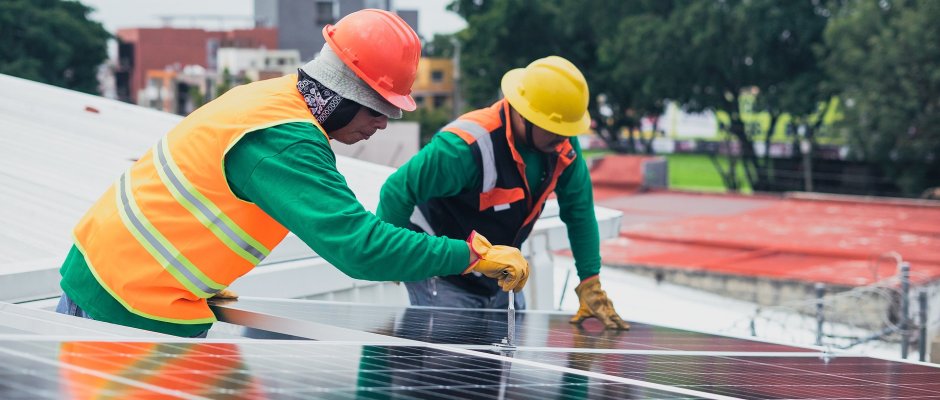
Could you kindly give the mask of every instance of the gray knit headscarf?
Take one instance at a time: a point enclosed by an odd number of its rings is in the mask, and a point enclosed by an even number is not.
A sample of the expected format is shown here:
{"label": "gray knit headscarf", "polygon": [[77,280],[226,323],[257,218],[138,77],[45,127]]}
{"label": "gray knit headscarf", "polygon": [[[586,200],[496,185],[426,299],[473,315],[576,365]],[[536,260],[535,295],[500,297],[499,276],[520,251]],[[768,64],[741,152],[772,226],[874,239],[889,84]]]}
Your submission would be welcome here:
{"label": "gray knit headscarf", "polygon": [[383,97],[360,78],[339,59],[328,44],[324,44],[320,52],[316,57],[301,68],[308,75],[343,97],[380,112],[392,119],[400,119],[402,115],[402,110],[388,102]]}

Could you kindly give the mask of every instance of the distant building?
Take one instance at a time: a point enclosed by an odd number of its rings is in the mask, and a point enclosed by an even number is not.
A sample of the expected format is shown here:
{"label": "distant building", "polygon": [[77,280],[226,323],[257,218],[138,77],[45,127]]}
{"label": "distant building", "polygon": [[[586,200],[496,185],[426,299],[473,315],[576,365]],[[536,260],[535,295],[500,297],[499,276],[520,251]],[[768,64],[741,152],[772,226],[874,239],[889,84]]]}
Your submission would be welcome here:
{"label": "distant building", "polygon": [[221,77],[226,71],[233,76],[246,79],[250,81],[255,81],[277,77],[293,73],[302,65],[300,53],[297,49],[270,50],[263,48],[222,48],[218,50],[216,68],[214,72]]}
{"label": "distant building", "polygon": [[[324,26],[335,23],[344,16],[364,8],[391,9],[392,0],[254,0],[256,28],[226,31],[208,31],[201,29],[175,28],[140,28],[120,29],[117,33],[118,48],[116,65],[112,69],[114,76],[113,93],[117,99],[166,111],[185,115],[204,101],[213,99],[218,91],[241,83],[266,79],[292,73],[305,62],[313,58],[325,43],[321,33]],[[452,81],[449,66],[446,87],[441,89],[440,68],[429,66],[426,79],[415,85],[433,107],[452,104]],[[399,10],[399,15],[417,32],[418,10]],[[192,90],[200,90],[201,101]]]}
{"label": "distant building", "polygon": [[453,109],[454,87],[454,64],[451,58],[436,58],[422,57],[419,61],[416,80],[412,88],[412,95],[419,107],[431,109],[446,108]]}
{"label": "distant building", "polygon": [[145,100],[139,97],[141,89],[147,86],[147,72],[153,70],[162,71],[168,68],[181,71],[184,66],[197,65],[213,72],[216,68],[216,50],[223,47],[277,49],[278,30],[270,28],[259,28],[244,30],[218,31],[208,31],[200,29],[152,28],[119,29],[117,33],[118,47],[118,64],[115,70],[115,85],[118,99],[129,103],[140,103]]}
{"label": "distant building", "polygon": [[[391,10],[392,0],[254,0],[255,27],[278,28],[278,48],[285,49],[296,49],[300,51],[302,61],[307,61],[313,58],[322,47],[325,41],[320,33],[325,25],[334,24],[343,17],[355,11],[366,8],[373,8],[387,10]],[[397,12],[417,32],[418,12],[413,10]]]}
{"label": "distant building", "polygon": [[139,92],[137,104],[143,106],[180,115],[187,115],[213,97],[216,84],[216,77],[214,73],[198,65],[190,65],[180,68],[167,68],[163,70],[146,70],[146,86]]}

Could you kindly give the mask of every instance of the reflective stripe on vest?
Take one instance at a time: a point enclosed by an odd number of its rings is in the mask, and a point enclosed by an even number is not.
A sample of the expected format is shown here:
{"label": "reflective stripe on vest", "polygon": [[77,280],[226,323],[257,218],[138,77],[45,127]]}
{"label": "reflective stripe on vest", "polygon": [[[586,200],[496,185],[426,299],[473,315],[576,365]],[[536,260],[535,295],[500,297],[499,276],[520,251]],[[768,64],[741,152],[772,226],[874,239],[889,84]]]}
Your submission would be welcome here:
{"label": "reflective stripe on vest", "polygon": [[171,274],[192,293],[199,297],[206,298],[210,297],[225,287],[213,281],[203,273],[194,265],[167,239],[151,224],[138,207],[132,191],[130,189],[130,171],[127,171],[119,178],[116,203],[119,204],[118,210],[126,228],[149,253]]}
{"label": "reflective stripe on vest", "polygon": [[173,160],[165,137],[158,142],[153,151],[156,156],[158,173],[165,186],[170,190],[176,200],[188,210],[221,241],[230,249],[252,264],[259,264],[271,251],[249,235],[219,209],[214,203],[199,192],[186,178],[181,172]]}
{"label": "reflective stripe on vest", "polygon": [[497,179],[497,171],[495,161],[495,157],[492,139],[489,131],[482,126],[474,122],[465,120],[456,120],[446,126],[441,130],[446,131],[450,128],[460,129],[470,134],[476,141],[480,149],[482,160],[482,167],[483,181],[482,192],[487,192],[491,190],[495,187]]}
{"label": "reflective stripe on vest", "polygon": [[[493,141],[489,131],[482,126],[474,122],[466,120],[455,120],[444,127],[441,131],[446,131],[458,129],[471,135],[475,142],[479,147],[482,159],[482,192],[487,193],[495,188],[498,175],[496,167]],[[419,227],[425,232],[431,235],[437,235],[431,226],[426,217],[418,207],[415,207],[409,221]],[[507,204],[504,208],[508,208]]]}
{"label": "reflective stripe on vest", "polygon": [[233,88],[232,94],[209,103],[185,118],[129,168],[86,213],[75,229],[75,243],[85,257],[90,270],[102,287],[130,312],[149,319],[180,324],[202,324],[216,321],[206,299],[250,271],[287,235],[288,230],[255,204],[237,197],[229,186],[224,170],[226,154],[249,132],[289,123],[309,124],[311,133],[325,135],[296,88],[297,76],[291,75]]}

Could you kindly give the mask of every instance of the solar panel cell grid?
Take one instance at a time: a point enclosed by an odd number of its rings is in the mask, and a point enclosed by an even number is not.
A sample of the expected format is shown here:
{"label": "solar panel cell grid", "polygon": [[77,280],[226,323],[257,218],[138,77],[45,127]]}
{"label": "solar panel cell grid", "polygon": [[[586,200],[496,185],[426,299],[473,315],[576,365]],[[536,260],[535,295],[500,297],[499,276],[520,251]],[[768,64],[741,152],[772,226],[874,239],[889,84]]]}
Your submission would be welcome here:
{"label": "solar panel cell grid", "polygon": [[693,398],[663,391],[544,368],[422,347],[365,346],[322,342],[192,343],[50,342],[20,342],[0,341],[0,352],[4,361],[0,366],[0,398],[52,398],[100,396],[122,398],[180,397],[185,398],[500,398],[544,399]]}
{"label": "solar panel cell grid", "polygon": [[614,354],[518,351],[515,357],[551,365],[561,366],[729,396],[753,399],[794,398],[849,398],[854,399],[899,398],[921,398],[940,397],[940,368],[881,360],[863,357],[835,357],[827,361],[819,357],[740,357],[668,355]]}
{"label": "solar panel cell grid", "polygon": [[[502,310],[472,310],[407,307],[390,307],[303,301],[275,301],[246,298],[220,307],[244,310],[295,320],[319,322],[345,328],[438,344],[491,345],[507,336],[507,313]],[[541,347],[644,350],[721,351],[725,350],[763,352],[805,352],[809,349],[720,336],[631,322],[632,330],[624,332],[606,331],[594,318],[586,321],[583,328],[570,324],[568,315],[556,313],[544,313],[519,311],[516,318],[516,338],[518,346]]]}

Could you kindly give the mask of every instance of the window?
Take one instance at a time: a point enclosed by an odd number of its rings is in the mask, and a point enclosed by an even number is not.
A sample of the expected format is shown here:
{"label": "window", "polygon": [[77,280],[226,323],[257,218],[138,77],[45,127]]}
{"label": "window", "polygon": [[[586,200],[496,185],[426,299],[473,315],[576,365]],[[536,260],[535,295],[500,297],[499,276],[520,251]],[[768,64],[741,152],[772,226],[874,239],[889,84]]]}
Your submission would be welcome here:
{"label": "window", "polygon": [[332,1],[317,1],[315,7],[316,19],[316,23],[320,25],[331,24],[335,23],[334,16],[334,9]]}
{"label": "window", "polygon": [[443,81],[444,77],[444,72],[441,70],[432,70],[431,74],[431,78],[432,82],[439,83]]}
{"label": "window", "polygon": [[435,95],[433,98],[433,104],[434,108],[436,108],[444,106],[447,100],[447,96],[441,95]]}
{"label": "window", "polygon": [[416,105],[421,106],[423,106],[424,102],[424,97],[422,96],[414,96],[414,98]]}

